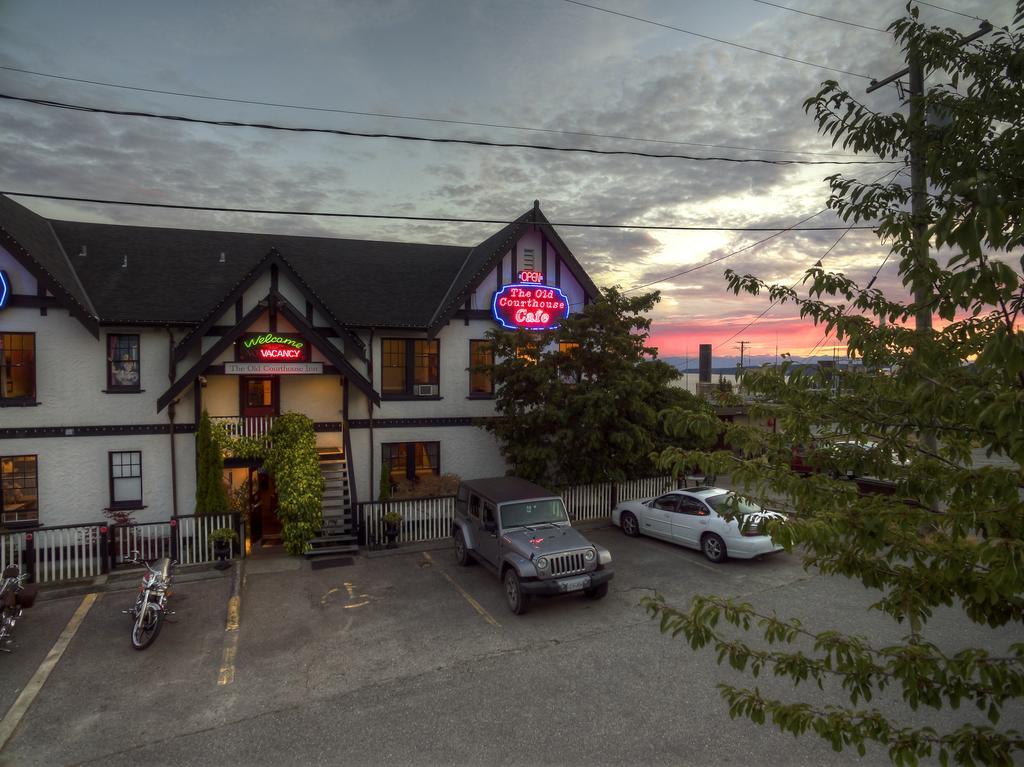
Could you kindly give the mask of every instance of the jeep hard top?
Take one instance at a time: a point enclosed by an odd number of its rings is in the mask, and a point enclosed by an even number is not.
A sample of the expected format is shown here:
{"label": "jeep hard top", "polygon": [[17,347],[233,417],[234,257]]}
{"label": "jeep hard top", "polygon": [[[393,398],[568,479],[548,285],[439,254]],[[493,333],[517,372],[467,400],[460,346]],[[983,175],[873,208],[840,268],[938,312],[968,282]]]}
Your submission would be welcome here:
{"label": "jeep hard top", "polygon": [[464,481],[459,485],[452,531],[456,558],[460,566],[479,561],[496,573],[503,583],[509,608],[516,614],[525,613],[531,596],[561,594],[582,591],[588,598],[599,599],[605,596],[612,576],[610,553],[602,547],[591,543],[578,531],[572,528],[561,497],[532,482],[516,477],[497,477]]}

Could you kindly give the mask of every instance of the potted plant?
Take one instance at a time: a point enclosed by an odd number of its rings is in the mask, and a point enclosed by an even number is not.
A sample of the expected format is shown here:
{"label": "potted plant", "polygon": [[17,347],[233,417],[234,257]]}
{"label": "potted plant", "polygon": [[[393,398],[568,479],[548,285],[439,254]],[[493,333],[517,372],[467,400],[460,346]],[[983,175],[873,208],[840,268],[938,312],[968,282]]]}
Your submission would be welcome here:
{"label": "potted plant", "polygon": [[227,562],[231,549],[231,544],[238,542],[238,536],[236,532],[229,528],[218,528],[211,532],[209,536],[209,540],[213,548],[213,552],[218,561],[216,565],[217,569],[226,569],[231,565]]}
{"label": "potted plant", "polygon": [[385,524],[385,533],[387,540],[387,548],[396,548],[400,525],[404,517],[398,511],[387,511],[382,518]]}

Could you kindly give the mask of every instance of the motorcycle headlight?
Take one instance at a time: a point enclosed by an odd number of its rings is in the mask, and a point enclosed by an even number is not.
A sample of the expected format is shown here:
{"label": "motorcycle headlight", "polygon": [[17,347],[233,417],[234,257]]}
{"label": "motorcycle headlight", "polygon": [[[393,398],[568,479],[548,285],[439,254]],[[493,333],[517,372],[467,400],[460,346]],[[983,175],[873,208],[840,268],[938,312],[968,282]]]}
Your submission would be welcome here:
{"label": "motorcycle headlight", "polygon": [[590,562],[594,560],[596,555],[594,549],[589,549],[584,553],[585,561]]}
{"label": "motorcycle headlight", "polygon": [[540,570],[545,570],[548,566],[548,561],[545,557],[541,557],[536,560],[535,565]]}

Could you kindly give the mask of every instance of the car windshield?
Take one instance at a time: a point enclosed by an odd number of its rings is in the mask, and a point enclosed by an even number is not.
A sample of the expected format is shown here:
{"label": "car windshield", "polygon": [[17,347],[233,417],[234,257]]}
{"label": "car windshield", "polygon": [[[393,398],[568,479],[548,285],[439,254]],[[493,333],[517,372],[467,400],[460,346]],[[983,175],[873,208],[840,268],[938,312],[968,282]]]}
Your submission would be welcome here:
{"label": "car windshield", "polygon": [[734,513],[738,515],[755,514],[760,513],[764,510],[755,503],[733,493],[723,493],[703,500],[712,507],[718,513],[723,516]]}
{"label": "car windshield", "polygon": [[554,523],[567,522],[568,518],[561,499],[555,498],[543,500],[506,504],[501,507],[501,527],[505,529],[523,526],[531,526]]}

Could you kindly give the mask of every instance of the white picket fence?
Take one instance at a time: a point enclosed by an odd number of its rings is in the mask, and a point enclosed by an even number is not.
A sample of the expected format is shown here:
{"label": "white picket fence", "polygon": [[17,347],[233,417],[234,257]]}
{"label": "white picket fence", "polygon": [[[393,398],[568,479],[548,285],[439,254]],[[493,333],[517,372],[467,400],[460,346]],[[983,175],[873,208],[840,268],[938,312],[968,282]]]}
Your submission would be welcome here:
{"label": "white picket fence", "polygon": [[[0,533],[0,570],[10,564],[17,564],[23,571],[29,566],[25,554],[31,547],[34,552],[34,582],[47,583],[98,576],[107,568],[129,563],[135,551],[147,560],[172,556],[172,541],[176,538],[178,563],[188,565],[210,562],[214,559],[209,535],[218,528],[236,529],[233,515],[222,515],[210,517],[180,517],[172,525],[170,521],[122,526],[112,526],[105,523],[44,528],[23,532]],[[230,549],[231,558],[239,554],[239,544],[232,541]],[[104,551],[104,530],[107,534],[110,548]]]}
{"label": "white picket fence", "polygon": [[[440,497],[359,504],[368,544],[383,543],[386,539],[383,517],[390,510],[402,515],[397,543],[415,543],[450,538],[455,510],[455,496]],[[613,487],[618,501],[652,497],[676,486],[672,476],[664,476],[643,478],[619,483],[607,482],[569,487],[561,493],[568,512],[577,521],[608,519],[612,507]]]}

